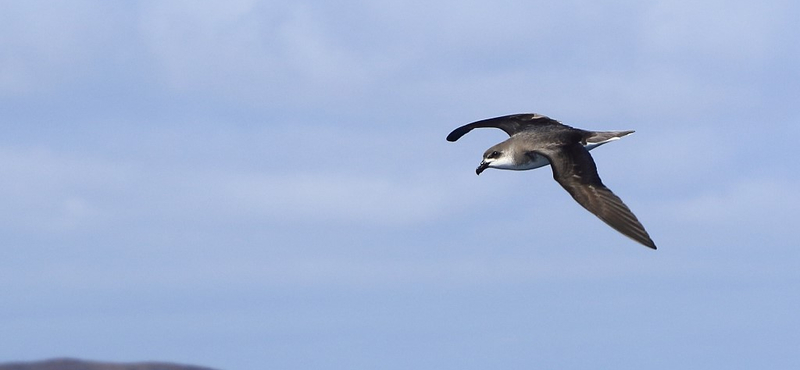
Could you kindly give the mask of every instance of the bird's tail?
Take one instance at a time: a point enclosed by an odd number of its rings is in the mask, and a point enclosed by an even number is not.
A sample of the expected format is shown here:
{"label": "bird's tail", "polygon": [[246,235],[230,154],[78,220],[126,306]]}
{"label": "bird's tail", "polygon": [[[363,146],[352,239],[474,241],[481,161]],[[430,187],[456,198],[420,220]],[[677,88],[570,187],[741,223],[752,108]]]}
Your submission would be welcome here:
{"label": "bird's tail", "polygon": [[632,129],[627,131],[594,131],[588,132],[588,135],[583,139],[586,141],[586,145],[587,149],[592,149],[603,144],[616,140],[617,140],[634,132]]}

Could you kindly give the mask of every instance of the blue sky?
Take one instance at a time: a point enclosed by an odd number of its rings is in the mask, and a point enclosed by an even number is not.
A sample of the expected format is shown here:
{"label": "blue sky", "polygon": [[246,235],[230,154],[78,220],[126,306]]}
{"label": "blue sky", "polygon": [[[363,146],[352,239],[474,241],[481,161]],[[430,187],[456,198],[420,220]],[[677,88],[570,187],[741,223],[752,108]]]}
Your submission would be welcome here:
{"label": "blue sky", "polygon": [[[789,156],[800,132],[797,110],[800,74],[799,5],[789,1],[431,2],[356,1],[109,1],[4,1],[0,7],[0,254],[0,362],[66,356],[112,361],[165,360],[230,369],[296,368],[355,369],[615,368],[619,369],[748,368],[794,369],[800,367],[800,255],[794,233],[800,214],[798,162]],[[553,180],[549,168],[523,172],[490,170],[478,177],[473,172],[484,150],[505,138],[500,130],[476,130],[454,144],[443,139],[453,128],[478,119],[519,112],[539,112],[577,127],[595,130],[634,129],[637,133],[592,152],[604,182],[630,205],[660,248],[653,252],[621,236],[578,206]]]}

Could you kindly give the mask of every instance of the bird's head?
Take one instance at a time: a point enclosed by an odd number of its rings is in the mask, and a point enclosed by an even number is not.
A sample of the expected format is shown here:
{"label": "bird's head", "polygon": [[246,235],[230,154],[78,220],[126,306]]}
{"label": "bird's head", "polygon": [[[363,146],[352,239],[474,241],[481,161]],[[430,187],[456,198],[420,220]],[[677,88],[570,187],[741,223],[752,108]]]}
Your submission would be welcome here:
{"label": "bird's head", "polygon": [[486,168],[510,169],[514,167],[514,162],[508,147],[501,143],[490,148],[484,153],[483,158],[476,170],[476,174],[480,175]]}

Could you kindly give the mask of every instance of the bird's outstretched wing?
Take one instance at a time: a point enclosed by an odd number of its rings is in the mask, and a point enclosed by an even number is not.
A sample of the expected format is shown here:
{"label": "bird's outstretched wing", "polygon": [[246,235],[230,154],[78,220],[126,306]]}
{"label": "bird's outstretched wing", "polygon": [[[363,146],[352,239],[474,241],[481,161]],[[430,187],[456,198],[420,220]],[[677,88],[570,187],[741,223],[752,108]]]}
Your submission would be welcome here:
{"label": "bird's outstretched wing", "polygon": [[656,249],[656,246],[642,225],[622,200],[603,184],[597,172],[596,166],[589,152],[579,143],[574,143],[539,152],[550,160],[555,180],[581,205],[617,231],[650,248]]}
{"label": "bird's outstretched wing", "polygon": [[557,121],[545,116],[531,113],[532,114],[517,114],[498,117],[476,121],[460,127],[454,130],[447,136],[447,140],[452,142],[456,141],[474,128],[499,128],[511,136],[531,126],[538,125],[559,125],[561,124]]}

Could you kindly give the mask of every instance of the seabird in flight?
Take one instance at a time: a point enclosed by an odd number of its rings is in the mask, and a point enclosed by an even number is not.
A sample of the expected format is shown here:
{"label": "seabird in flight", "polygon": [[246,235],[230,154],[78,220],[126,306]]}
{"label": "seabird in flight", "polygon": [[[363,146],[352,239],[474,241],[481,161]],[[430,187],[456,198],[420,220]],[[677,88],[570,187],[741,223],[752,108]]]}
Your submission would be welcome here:
{"label": "seabird in flight", "polygon": [[460,127],[452,131],[447,137],[448,141],[454,142],[473,129],[488,127],[501,129],[508,134],[510,138],[486,150],[476,172],[479,176],[486,168],[513,170],[528,170],[551,165],[554,179],[582,206],[617,231],[650,248],[656,249],[656,246],[642,225],[622,200],[603,184],[597,172],[596,165],[588,151],[601,145],[633,133],[635,131],[590,131],[573,128],[543,115],[535,114],[516,114],[477,121]]}

